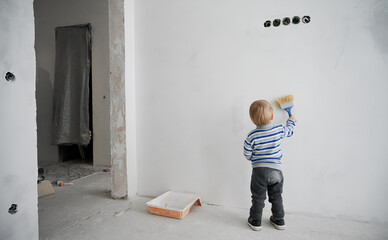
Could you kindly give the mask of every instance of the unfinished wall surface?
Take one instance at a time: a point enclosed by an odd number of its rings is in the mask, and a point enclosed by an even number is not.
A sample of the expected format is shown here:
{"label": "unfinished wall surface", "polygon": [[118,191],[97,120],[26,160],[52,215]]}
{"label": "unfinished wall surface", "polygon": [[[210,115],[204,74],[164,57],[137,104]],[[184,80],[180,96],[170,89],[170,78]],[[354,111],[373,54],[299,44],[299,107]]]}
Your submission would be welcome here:
{"label": "unfinished wall surface", "polygon": [[51,144],[51,128],[52,122],[53,100],[54,67],[55,59],[55,28],[59,26],[67,26],[87,23],[91,23],[92,27],[92,80],[93,102],[93,117],[94,165],[103,165],[110,166],[111,162],[110,157],[110,112],[109,108],[110,104],[109,99],[110,95],[109,88],[109,25],[108,0],[36,0],[34,4],[36,23],[36,44],[37,66],[37,90],[38,124],[38,146],[39,162],[58,162],[58,156],[57,146]]}
{"label": "unfinished wall surface", "polygon": [[126,130],[125,79],[125,29],[124,24],[125,20],[124,13],[124,0],[109,0],[109,40],[110,50],[109,54],[110,62],[110,79],[110,115],[111,119],[110,126],[110,145],[112,146],[111,157],[112,166],[111,170],[112,174],[112,189],[111,194],[113,198],[126,198],[128,194],[127,177],[127,153]]}
{"label": "unfinished wall surface", "polygon": [[[388,34],[386,25],[388,21],[388,1],[365,0],[279,1],[246,0],[242,1],[135,0],[135,33],[137,153],[139,166],[138,179],[138,191],[140,195],[156,196],[168,190],[198,192],[209,203],[250,208],[250,163],[242,156],[243,140],[253,127],[248,114],[249,105],[256,99],[266,99],[272,101],[289,93],[296,96],[295,114],[298,120],[295,135],[283,142],[283,169],[285,177],[284,199],[286,211],[302,212],[356,219],[388,221],[388,208],[384,207],[388,192],[385,186],[388,181],[387,167],[388,102],[385,95],[388,90]],[[305,24],[265,28],[263,24],[267,19],[311,15],[311,23]],[[276,109],[274,123],[285,123],[286,113]]]}
{"label": "unfinished wall surface", "polygon": [[[1,114],[0,121],[1,128],[0,141],[0,157],[2,164],[0,171],[0,189],[1,193],[0,202],[0,239],[14,240],[25,239],[38,240],[37,183],[37,147],[35,89],[35,66],[34,31],[33,0],[14,1],[10,0],[1,0],[0,5],[0,31],[2,35],[0,39],[0,110]],[[4,77],[8,71],[15,75],[15,81],[6,81]],[[16,214],[7,213],[12,204],[16,204],[18,210]]]}

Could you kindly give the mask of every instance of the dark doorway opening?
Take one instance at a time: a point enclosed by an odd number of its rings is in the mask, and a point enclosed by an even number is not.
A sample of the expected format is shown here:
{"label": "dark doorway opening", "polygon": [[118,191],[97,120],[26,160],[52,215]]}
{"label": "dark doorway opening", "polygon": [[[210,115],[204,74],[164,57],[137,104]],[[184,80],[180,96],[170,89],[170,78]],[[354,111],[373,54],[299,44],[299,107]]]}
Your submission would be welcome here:
{"label": "dark doorway opening", "polygon": [[56,48],[55,71],[54,94],[54,133],[53,137],[54,143],[58,145],[60,162],[75,160],[80,160],[89,162],[93,162],[93,128],[92,87],[92,46],[91,24],[83,24],[56,28]]}

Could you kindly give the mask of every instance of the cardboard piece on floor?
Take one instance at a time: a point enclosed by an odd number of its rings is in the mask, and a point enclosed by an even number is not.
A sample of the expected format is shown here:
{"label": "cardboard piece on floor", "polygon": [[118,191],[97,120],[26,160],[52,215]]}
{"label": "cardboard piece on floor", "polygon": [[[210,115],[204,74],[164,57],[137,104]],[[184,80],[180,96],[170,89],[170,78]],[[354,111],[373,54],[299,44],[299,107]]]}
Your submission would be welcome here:
{"label": "cardboard piece on floor", "polygon": [[38,197],[41,197],[49,195],[55,193],[54,189],[50,181],[46,180],[47,181],[43,181],[40,183],[38,183]]}

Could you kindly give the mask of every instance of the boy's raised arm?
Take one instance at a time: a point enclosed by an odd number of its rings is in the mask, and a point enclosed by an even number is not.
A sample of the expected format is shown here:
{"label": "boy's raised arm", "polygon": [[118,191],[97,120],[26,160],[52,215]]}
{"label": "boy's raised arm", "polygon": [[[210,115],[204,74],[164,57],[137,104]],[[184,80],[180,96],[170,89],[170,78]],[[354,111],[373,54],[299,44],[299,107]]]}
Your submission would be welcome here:
{"label": "boy's raised arm", "polygon": [[295,127],[296,119],[294,116],[291,116],[286,122],[286,126],[283,127],[283,137],[282,135],[283,139],[285,137],[290,137],[294,134],[293,133]]}

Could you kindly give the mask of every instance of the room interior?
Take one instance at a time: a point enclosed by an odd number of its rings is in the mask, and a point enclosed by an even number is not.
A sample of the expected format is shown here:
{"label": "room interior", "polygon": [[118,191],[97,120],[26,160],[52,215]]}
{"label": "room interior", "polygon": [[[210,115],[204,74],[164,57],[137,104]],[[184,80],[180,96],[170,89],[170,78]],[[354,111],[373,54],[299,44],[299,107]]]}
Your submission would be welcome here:
{"label": "room interior", "polygon": [[[387,234],[388,208],[384,206],[388,191],[384,186],[388,181],[386,156],[388,104],[386,100],[388,70],[387,66],[388,40],[388,3],[382,0],[310,1],[303,0],[272,2],[260,0],[255,1],[121,0],[24,0],[19,3],[7,0],[0,4],[0,29],[8,38],[0,40],[1,74],[14,73],[15,80],[1,80],[2,113],[1,159],[10,159],[0,171],[2,191],[10,193],[1,198],[1,207],[8,210],[1,213],[0,239],[97,239],[101,237],[141,239],[176,239],[189,238],[186,234],[196,227],[191,239],[210,238],[218,239],[255,238],[261,234],[269,238],[287,237],[292,239],[383,239]],[[284,232],[275,231],[267,224],[261,233],[252,232],[246,224],[251,200],[249,187],[252,168],[242,153],[244,139],[253,126],[249,116],[249,106],[256,99],[266,99],[274,106],[274,124],[285,124],[288,115],[274,104],[275,99],[289,94],[295,95],[294,113],[298,120],[294,136],[282,142],[282,170],[285,177],[284,199],[289,229]],[[91,62],[91,88],[92,156],[77,162],[63,160],[63,151],[51,142],[54,104],[55,48],[55,28],[89,23],[92,27]],[[144,203],[170,190],[200,194],[204,205],[195,207],[182,221],[151,215]],[[86,164],[84,173],[65,180],[74,185],[62,187],[54,186],[55,193],[38,199],[36,188],[39,167],[63,166],[60,175],[82,170],[82,164]],[[17,204],[18,210],[14,215],[7,212],[12,204]],[[72,160],[83,158],[77,145],[73,153],[79,155]],[[270,216],[270,205],[266,202],[265,217]],[[300,17],[300,22],[294,24],[293,17]],[[54,175],[52,182],[62,177]]]}

